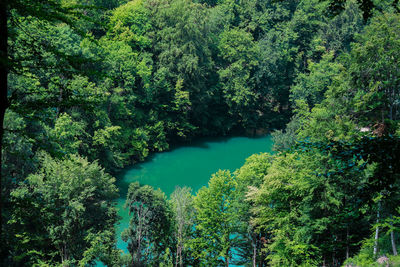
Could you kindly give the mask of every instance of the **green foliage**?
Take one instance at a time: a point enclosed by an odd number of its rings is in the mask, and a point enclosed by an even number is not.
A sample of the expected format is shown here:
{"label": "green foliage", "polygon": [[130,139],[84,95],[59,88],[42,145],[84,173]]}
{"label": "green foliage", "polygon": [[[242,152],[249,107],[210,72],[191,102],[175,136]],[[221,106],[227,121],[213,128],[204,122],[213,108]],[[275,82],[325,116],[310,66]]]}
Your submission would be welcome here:
{"label": "green foliage", "polygon": [[194,211],[193,197],[191,193],[191,189],[187,187],[176,187],[176,188],[170,197],[170,205],[173,213],[174,219],[174,234],[176,241],[177,245],[176,252],[176,263],[180,263],[180,266],[187,262],[187,251],[190,238],[194,225]]}
{"label": "green foliage", "polygon": [[195,230],[194,237],[190,242],[190,246],[194,258],[200,260],[202,265],[217,265],[223,262],[228,265],[232,254],[232,248],[234,244],[234,237],[233,237],[236,221],[237,212],[234,205],[236,182],[229,172],[220,170],[212,176],[207,187],[200,189],[194,199],[194,206],[196,210],[195,217]]}
{"label": "green foliage", "polygon": [[392,120],[398,120],[398,113],[397,100],[399,96],[398,86],[400,73],[393,66],[397,64],[400,40],[399,29],[399,14],[384,13],[373,18],[362,34],[356,37],[357,42],[353,44],[351,54],[351,64],[349,70],[352,74],[352,81],[355,87],[361,88],[355,94],[355,107],[357,112],[361,111],[368,114],[367,118],[371,120],[382,120],[385,118]]}
{"label": "green foliage", "polygon": [[132,257],[131,266],[136,266],[158,264],[162,253],[169,247],[169,234],[171,230],[171,213],[167,203],[165,195],[159,189],[155,190],[151,187],[147,185],[142,186],[137,182],[130,184],[126,201],[125,206],[128,210],[131,217],[128,230],[126,228],[122,234],[122,239],[128,242],[128,250]]}
{"label": "green foliage", "polygon": [[66,154],[74,154],[78,153],[79,149],[83,145],[82,140],[85,136],[86,132],[85,131],[85,125],[83,122],[79,122],[73,121],[72,117],[67,114],[68,113],[63,113],[57,118],[55,123],[54,128],[51,129],[49,134],[52,138],[58,142],[57,144],[64,146],[60,149]]}
{"label": "green foliage", "polygon": [[219,71],[219,76],[221,81],[224,94],[228,105],[231,109],[232,115],[239,116],[238,120],[242,120],[245,126],[254,126],[254,122],[250,121],[247,121],[249,116],[243,113],[251,112],[255,113],[252,107],[256,100],[256,96],[250,75],[257,64],[256,58],[257,52],[251,34],[239,29],[233,29],[222,32],[220,36],[219,50],[226,67]]}
{"label": "green foliage", "polygon": [[3,139],[4,145],[4,151],[2,155],[4,163],[2,167],[3,174],[7,177],[13,177],[17,182],[21,181],[31,172],[37,168],[36,160],[33,157],[33,151],[34,141],[33,137],[29,135],[29,127],[26,119],[25,119],[16,113],[8,110],[5,115],[4,124],[6,125],[5,132]]}
{"label": "green foliage", "polygon": [[150,38],[145,35],[146,32],[152,29],[149,17],[149,10],[144,6],[144,1],[140,0],[135,0],[120,6],[112,12],[113,14],[110,18],[110,33],[113,37],[114,40],[121,40],[127,42],[131,47],[143,49],[150,46],[151,42]]}
{"label": "green foliage", "polygon": [[[268,170],[268,174],[265,179],[264,183],[260,189],[251,193],[251,199],[256,203],[254,223],[256,226],[270,232],[273,235],[272,244],[266,248],[272,252],[268,257],[273,265],[277,265],[282,264],[286,266],[297,265],[304,263],[315,264],[315,258],[318,254],[317,248],[309,243],[313,232],[318,228],[323,229],[327,223],[322,220],[319,222],[308,217],[312,214],[303,214],[302,210],[307,208],[310,203],[315,201],[314,194],[310,192],[318,188],[317,179],[313,174],[318,165],[308,157],[291,154],[292,155],[282,156],[275,159],[272,165]],[[321,187],[319,194],[324,194],[327,199],[327,203],[321,203],[319,208],[339,205],[334,195],[333,197],[330,192],[323,192]],[[291,170],[296,170],[295,174]]]}
{"label": "green foliage", "polygon": [[234,175],[237,182],[236,193],[234,204],[237,210],[236,225],[237,244],[235,244],[236,258],[238,258],[239,264],[244,264],[255,260],[261,265],[264,261],[264,256],[261,250],[264,247],[260,238],[265,237],[265,232],[256,231],[255,227],[249,223],[251,220],[253,214],[251,211],[254,202],[247,200],[247,196],[251,188],[260,187],[264,181],[264,177],[267,173],[274,156],[264,153],[255,154],[246,159],[245,164],[239,169],[235,171]]}
{"label": "green foliage", "polygon": [[56,160],[47,155],[42,155],[41,170],[31,175],[11,193],[11,198],[14,208],[8,223],[15,234],[16,250],[13,259],[20,264],[36,264],[39,260],[52,264],[59,261],[66,265],[81,265],[93,263],[96,259],[107,263],[111,263],[109,257],[114,249],[114,225],[117,220],[116,211],[112,200],[118,195],[118,191],[114,184],[115,179],[106,173],[96,162],[92,163],[78,156],[71,155],[70,159]]}
{"label": "green foliage", "polygon": [[211,62],[209,46],[209,27],[207,21],[207,11],[205,7],[187,0],[165,1],[156,1],[149,7],[154,27],[152,34],[155,40],[153,51],[158,60],[155,64],[153,76],[153,86],[157,104],[164,114],[160,117],[166,120],[166,130],[170,134],[184,138],[196,131],[194,123],[198,121],[209,112],[207,108],[210,96],[207,92],[210,83],[207,79],[210,75]]}
{"label": "green foliage", "polygon": [[341,52],[350,50],[350,45],[354,40],[354,35],[358,33],[362,30],[363,25],[362,16],[362,12],[358,5],[357,1],[351,0],[345,2],[344,10],[339,14],[330,20],[323,28],[321,34],[321,38],[324,44],[328,50],[334,51],[337,55]]}
{"label": "green foliage", "polygon": [[334,55],[333,51],[323,55],[320,61],[316,63],[309,61],[308,65],[308,69],[309,73],[303,73],[299,74],[296,80],[296,85],[291,88],[291,98],[294,100],[304,100],[308,105],[311,109],[316,104],[322,102],[325,92],[332,83],[332,78],[338,75],[343,68],[340,64],[334,62]]}
{"label": "green foliage", "polygon": [[[290,266],[339,265],[345,262],[362,266],[375,264],[376,257],[394,250],[391,244],[398,242],[399,161],[398,152],[400,83],[398,63],[400,56],[399,1],[318,1],[272,1],[112,0],[88,0],[83,3],[73,0],[27,1],[12,0],[5,3],[8,38],[1,61],[7,81],[5,85],[4,129],[2,133],[2,216],[8,223],[2,226],[2,265],[91,265],[98,260],[110,265],[217,265],[231,262]],[[188,188],[178,188],[168,201],[161,191],[134,183],[130,186],[126,205],[131,215],[130,225],[122,236],[128,241],[130,255],[121,257],[114,247],[114,225],[117,219],[112,200],[117,196],[114,181],[103,169],[114,172],[129,164],[145,160],[152,152],[167,150],[172,143],[200,136],[275,130],[274,135],[276,155],[254,154],[237,172],[220,171],[213,175],[208,186],[202,188],[194,198]],[[380,234],[376,241],[373,232],[377,229]],[[377,247],[380,255],[370,254]],[[389,257],[394,265],[397,257]]]}
{"label": "green foliage", "polygon": [[282,151],[287,150],[293,146],[294,146],[297,140],[298,131],[301,127],[300,119],[298,117],[294,117],[286,126],[286,130],[275,130],[275,131],[271,133],[273,140],[274,145],[273,148],[276,151]]}

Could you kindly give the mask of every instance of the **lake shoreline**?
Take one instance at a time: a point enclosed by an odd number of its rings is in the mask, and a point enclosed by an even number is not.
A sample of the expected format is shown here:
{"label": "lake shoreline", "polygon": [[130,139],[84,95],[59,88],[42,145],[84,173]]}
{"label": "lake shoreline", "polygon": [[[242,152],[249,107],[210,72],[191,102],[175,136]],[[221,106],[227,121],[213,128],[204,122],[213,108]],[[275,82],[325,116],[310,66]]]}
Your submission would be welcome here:
{"label": "lake shoreline", "polygon": [[147,184],[154,187],[155,189],[160,188],[168,197],[177,185],[191,187],[194,193],[203,186],[207,184],[212,174],[221,169],[227,169],[232,172],[236,169],[241,167],[245,162],[246,158],[256,153],[268,152],[272,152],[272,139],[270,135],[253,137],[239,136],[207,137],[201,137],[187,143],[173,146],[168,150],[163,152],[153,153],[144,161],[124,168],[117,176],[117,180],[116,184],[120,191],[120,197],[116,200],[119,215],[122,217],[117,227],[117,247],[127,253],[125,242],[121,241],[120,234],[129,224],[129,216],[123,208],[128,187],[131,182],[138,181],[142,184]]}

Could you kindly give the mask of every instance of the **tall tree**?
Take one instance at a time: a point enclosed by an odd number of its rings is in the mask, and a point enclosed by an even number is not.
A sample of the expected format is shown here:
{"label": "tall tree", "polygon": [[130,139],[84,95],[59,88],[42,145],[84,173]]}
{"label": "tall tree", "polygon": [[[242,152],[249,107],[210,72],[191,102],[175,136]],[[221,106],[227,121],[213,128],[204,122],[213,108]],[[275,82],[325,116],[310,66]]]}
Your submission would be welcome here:
{"label": "tall tree", "polygon": [[172,211],[174,216],[174,231],[177,245],[176,246],[176,257],[175,266],[183,266],[186,261],[184,260],[185,254],[185,249],[187,249],[188,243],[189,238],[194,226],[194,214],[193,197],[191,193],[191,189],[187,187],[177,187],[171,195],[170,199]]}
{"label": "tall tree", "polygon": [[126,201],[125,206],[131,216],[129,228],[124,230],[122,234],[122,239],[128,242],[128,249],[131,255],[131,266],[142,266],[160,263],[161,256],[169,244],[171,228],[171,215],[165,195],[159,189],[155,190],[151,187],[147,185],[142,186],[137,182],[130,184]]}
{"label": "tall tree", "polygon": [[42,168],[36,173],[31,175],[14,190],[11,194],[13,209],[9,223],[11,231],[15,234],[13,252],[10,261],[22,265],[33,265],[41,263],[54,264],[60,261],[63,266],[90,264],[99,259],[108,265],[112,263],[111,255],[116,254],[115,247],[114,226],[118,219],[113,201],[118,195],[118,190],[114,184],[115,179],[105,172],[96,162],[92,163],[81,157],[72,155],[70,159],[56,160],[47,155],[42,155]]}
{"label": "tall tree", "polygon": [[234,174],[236,178],[237,184],[235,203],[237,207],[238,216],[237,217],[237,233],[239,241],[235,249],[237,252],[236,257],[240,257],[239,263],[245,264],[251,261],[253,266],[263,266],[265,262],[265,258],[261,250],[264,248],[264,244],[263,240],[267,239],[264,231],[257,231],[251,223],[252,211],[252,207],[255,204],[247,199],[247,195],[252,187],[260,187],[262,184],[273,159],[273,156],[266,153],[261,153],[259,154],[255,154],[246,159],[245,164],[240,169],[236,170]]}
{"label": "tall tree", "polygon": [[223,263],[228,267],[232,259],[232,250],[234,246],[234,233],[237,213],[234,206],[236,182],[229,171],[223,171],[221,170],[211,176],[208,187],[204,187],[199,190],[194,201],[194,205],[196,210],[195,217],[195,237],[191,240],[190,245],[193,252],[193,256],[205,265],[217,265]]}

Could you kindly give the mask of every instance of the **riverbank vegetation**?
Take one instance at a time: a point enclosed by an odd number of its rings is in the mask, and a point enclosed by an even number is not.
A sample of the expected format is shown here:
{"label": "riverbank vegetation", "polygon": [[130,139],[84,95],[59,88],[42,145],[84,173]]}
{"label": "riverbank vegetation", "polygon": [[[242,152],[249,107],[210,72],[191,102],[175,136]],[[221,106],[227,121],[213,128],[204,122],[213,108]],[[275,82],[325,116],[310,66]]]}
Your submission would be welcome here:
{"label": "riverbank vegetation", "polygon": [[[396,264],[400,222],[399,200],[400,146],[400,18],[398,1],[349,0],[345,1],[318,0],[270,1],[248,0],[195,1],[189,0],[88,0],[83,2],[71,0],[7,0],[0,3],[1,97],[0,122],[1,156],[1,200],[0,204],[1,266],[89,266],[101,262],[110,266],[178,266],[213,266],[235,264],[259,266],[374,266],[378,258]],[[136,183],[130,185],[125,203],[132,219],[121,237],[128,243],[129,254],[122,255],[115,245],[115,228],[118,218],[113,200],[118,194],[112,175],[125,166],[144,160],[150,153],[167,150],[171,144],[187,141],[200,136],[256,133],[261,130],[273,133],[276,154],[254,154],[236,172],[221,170],[212,176],[208,185],[194,193],[187,187],[177,189],[169,198],[160,190]]]}

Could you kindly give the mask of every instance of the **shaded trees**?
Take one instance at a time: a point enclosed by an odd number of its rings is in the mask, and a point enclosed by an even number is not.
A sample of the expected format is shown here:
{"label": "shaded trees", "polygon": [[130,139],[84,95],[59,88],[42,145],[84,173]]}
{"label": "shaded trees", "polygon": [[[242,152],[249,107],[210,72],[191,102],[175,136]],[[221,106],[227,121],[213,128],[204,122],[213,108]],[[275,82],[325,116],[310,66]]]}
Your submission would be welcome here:
{"label": "shaded trees", "polygon": [[47,155],[42,155],[41,169],[37,173],[29,175],[25,182],[21,183],[11,194],[11,200],[14,207],[9,221],[10,231],[16,235],[12,241],[15,249],[12,253],[12,258],[11,262],[23,265],[30,265],[42,263],[53,264],[60,261],[64,266],[93,263],[96,259],[111,265],[113,260],[112,255],[117,253],[114,249],[114,226],[117,221],[116,210],[113,201],[118,195],[118,191],[114,184],[115,179],[109,175],[96,163],[91,163],[81,157],[72,155],[70,159],[56,160]]}

